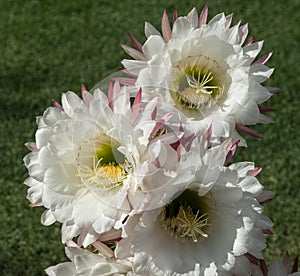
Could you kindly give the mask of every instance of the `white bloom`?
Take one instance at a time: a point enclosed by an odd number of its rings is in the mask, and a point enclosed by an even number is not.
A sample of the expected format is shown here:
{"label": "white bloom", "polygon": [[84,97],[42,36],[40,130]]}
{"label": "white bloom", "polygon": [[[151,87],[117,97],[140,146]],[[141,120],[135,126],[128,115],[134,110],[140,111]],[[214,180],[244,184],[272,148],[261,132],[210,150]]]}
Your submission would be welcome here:
{"label": "white bloom", "polygon": [[257,60],[255,60],[263,45],[262,41],[254,43],[252,39],[244,46],[243,45],[248,33],[247,24],[230,27],[232,15],[226,17],[223,13],[217,15],[206,24],[207,12],[206,5],[199,18],[195,8],[185,17],[179,17],[175,14],[173,27],[171,28],[165,11],[162,20],[162,35],[150,24],[146,22],[145,29],[147,40],[143,46],[131,36],[135,49],[125,45],[122,46],[128,54],[136,60],[123,60],[124,67],[132,74],[137,76],[136,85],[147,88],[152,95],[160,95],[163,101],[173,104],[188,117],[195,122],[198,128],[203,131],[212,123],[213,127],[213,138],[217,139],[230,136],[235,140],[240,139],[245,144],[244,140],[240,137],[235,129],[240,130],[254,136],[258,136],[246,126],[261,123],[271,123],[271,119],[261,113],[272,109],[257,106],[270,98],[273,88],[267,89],[260,84],[269,78],[273,71],[264,64],[270,57],[271,53]]}
{"label": "white bloom", "polygon": [[133,267],[138,273],[153,271],[158,275],[225,275],[229,275],[233,272],[237,275],[248,275],[251,271],[251,264],[243,254],[250,253],[258,258],[262,258],[262,251],[265,247],[265,241],[263,230],[273,226],[270,220],[262,214],[263,210],[257,199],[264,189],[254,176],[257,172],[252,163],[237,163],[227,167],[223,166],[232,145],[228,141],[219,146],[207,149],[202,153],[200,165],[190,186],[177,187],[177,193],[169,194],[169,202],[160,208],[137,215],[129,217],[124,228],[123,239],[117,244],[116,256],[120,258],[127,257],[128,252],[132,252],[134,256]]}
{"label": "white bloom", "polygon": [[[110,86],[108,96],[99,90],[94,91],[93,95],[83,89],[83,101],[73,91],[62,95],[62,106],[55,102],[55,107],[48,108],[42,116],[37,119],[38,129],[36,133],[36,143],[31,143],[27,146],[33,151],[24,158],[25,165],[28,169],[30,177],[24,182],[28,187],[28,199],[35,205],[42,205],[48,209],[42,216],[42,223],[48,225],[56,221],[63,223],[63,241],[65,242],[81,234],[84,239],[82,245],[86,246],[96,240],[99,234],[118,226],[133,208],[142,208],[144,193],[141,186],[146,176],[155,179],[157,186],[162,186],[177,173],[178,155],[171,145],[179,139],[176,132],[163,133],[164,125],[173,114],[167,113],[158,118],[157,98],[149,102],[143,102],[141,90],[137,93],[135,100],[131,105],[128,89],[116,83],[114,87]],[[174,153],[177,157],[169,159]],[[169,176],[172,169],[173,175]],[[193,174],[189,176],[190,180]]]}
{"label": "white bloom", "polygon": [[94,254],[87,250],[79,248],[66,248],[65,250],[66,254],[72,262],[61,263],[55,266],[48,267],[45,271],[47,275],[54,276],[72,276],[79,275],[83,276],[94,275],[129,275],[134,275],[132,272],[132,267],[131,263],[129,259],[120,260],[107,258],[100,254]]}

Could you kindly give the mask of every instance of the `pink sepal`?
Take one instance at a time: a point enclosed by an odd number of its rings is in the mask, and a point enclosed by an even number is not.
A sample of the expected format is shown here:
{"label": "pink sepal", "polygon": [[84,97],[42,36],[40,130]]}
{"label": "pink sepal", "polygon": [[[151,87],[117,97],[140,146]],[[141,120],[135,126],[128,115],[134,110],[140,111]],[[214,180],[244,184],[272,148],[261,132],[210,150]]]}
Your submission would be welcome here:
{"label": "pink sepal", "polygon": [[290,261],[290,256],[288,252],[289,251],[287,251],[284,257],[283,261],[283,265],[284,265],[287,272],[289,273],[290,269],[291,259]]}
{"label": "pink sepal", "polygon": [[158,157],[154,159],[156,160],[153,161],[154,166],[158,167],[156,168],[161,168],[161,165]]}
{"label": "pink sepal", "polygon": [[245,256],[252,264],[258,265],[258,261],[256,257],[249,253],[246,253]]}
{"label": "pink sepal", "polygon": [[291,273],[298,272],[298,265],[299,257],[297,256],[294,261]]}
{"label": "pink sepal", "polygon": [[241,23],[241,20],[239,20],[235,26],[239,27]]}
{"label": "pink sepal", "polygon": [[269,229],[264,229],[261,231],[265,234],[269,235],[273,235],[273,232]]}
{"label": "pink sepal", "polygon": [[178,155],[178,158],[180,158],[183,152],[189,152],[193,141],[195,139],[196,135],[194,133],[188,136],[183,135],[179,140],[172,144],[170,145],[177,151]]}
{"label": "pink sepal", "polygon": [[33,152],[37,152],[38,150],[38,149],[35,142],[28,142],[26,143],[25,144],[25,145],[29,150]]}
{"label": "pink sepal", "polygon": [[226,16],[226,20],[225,27],[228,29],[230,26],[232,22],[233,14],[229,14],[231,15]]}
{"label": "pink sepal", "polygon": [[117,230],[113,229],[109,231],[104,233],[100,234],[97,240],[103,242],[111,242],[120,241],[121,239],[121,230]]}
{"label": "pink sepal", "polygon": [[162,26],[162,34],[165,42],[168,42],[171,38],[171,29],[168,17],[166,11],[165,9],[163,14],[161,26]]}
{"label": "pink sepal", "polygon": [[242,31],[241,44],[243,44],[246,39],[246,38],[248,34],[248,25],[247,23],[245,24],[244,25],[240,27],[241,33]]}
{"label": "pink sepal", "polygon": [[249,128],[241,124],[236,124],[236,128],[237,130],[242,132],[250,136],[257,138],[262,138],[262,136],[258,134]]}
{"label": "pink sepal", "polygon": [[118,78],[114,79],[111,79],[115,81],[114,85],[113,86],[111,82],[109,85],[108,92],[108,105],[113,111],[114,109],[114,99],[116,99],[117,98],[120,91],[120,81],[119,83]]}
{"label": "pink sepal", "polygon": [[275,94],[279,92],[280,92],[280,88],[274,87],[265,87],[271,94]]}
{"label": "pink sepal", "polygon": [[237,141],[233,144],[228,152],[225,160],[224,165],[226,165],[234,155],[235,154],[237,147],[238,149],[238,145],[240,142],[240,140]]}
{"label": "pink sepal", "polygon": [[156,118],[157,114],[157,104],[153,109],[152,113],[151,114],[151,119],[154,120]]}
{"label": "pink sepal", "polygon": [[162,118],[157,121],[150,135],[150,137],[154,137],[163,124],[169,120],[174,114],[174,112],[169,112],[165,114]]}
{"label": "pink sepal", "polygon": [[208,142],[209,143],[211,139],[212,133],[212,124],[210,124],[210,125],[204,133],[204,135],[206,138]]}
{"label": "pink sepal", "polygon": [[272,191],[268,190],[263,190],[261,194],[257,196],[257,199],[259,203],[263,205],[264,204],[271,201],[275,195],[276,194]]}
{"label": "pink sepal", "polygon": [[134,86],[136,81],[135,79],[126,78],[120,77],[116,78],[112,78],[112,80],[117,82],[122,85]]}
{"label": "pink sepal", "polygon": [[252,64],[265,64],[271,57],[273,53],[274,52],[270,52],[266,54],[260,58],[254,61]]}
{"label": "pink sepal", "polygon": [[264,113],[271,112],[276,112],[276,110],[272,108],[268,107],[260,106],[258,107],[260,112]]}
{"label": "pink sepal", "polygon": [[254,169],[247,175],[251,176],[255,176],[259,174],[262,170],[262,168],[258,167]]}
{"label": "pink sepal", "polygon": [[116,80],[113,87],[113,99],[117,98],[120,92],[120,83]]}
{"label": "pink sepal", "polygon": [[32,207],[40,207],[45,205],[41,202],[39,203],[33,203],[28,206]]}
{"label": "pink sepal", "polygon": [[142,61],[146,61],[147,60],[144,54],[141,52],[127,45],[121,45],[121,46],[128,55],[129,55],[136,60]]}
{"label": "pink sepal", "polygon": [[247,46],[251,45],[254,41],[254,36],[251,36],[245,46]]}
{"label": "pink sepal", "polygon": [[112,82],[109,83],[108,92],[108,96],[107,94],[108,100],[108,105],[113,111],[113,86]]}
{"label": "pink sepal", "polygon": [[137,75],[134,74],[130,72],[126,69],[121,69],[120,71],[129,76],[134,77],[132,78],[137,78]]}
{"label": "pink sepal", "polygon": [[178,14],[177,9],[175,9],[173,15],[173,25],[178,18]]}
{"label": "pink sepal", "polygon": [[183,145],[187,152],[189,152],[193,141],[195,139],[196,135],[194,133],[186,137],[185,136],[181,139],[180,140],[181,144]]}
{"label": "pink sepal", "polygon": [[62,111],[63,111],[63,107],[57,102],[53,99],[52,98],[52,102],[53,106],[61,110]]}
{"label": "pink sepal", "polygon": [[66,242],[66,246],[69,247],[73,247],[80,248],[80,246],[72,240],[70,240]]}
{"label": "pink sepal", "polygon": [[109,258],[110,258],[114,257],[114,253],[108,246],[103,243],[99,241],[96,241],[92,243],[92,246],[96,249],[101,253]]}
{"label": "pink sepal", "polygon": [[259,260],[259,264],[262,272],[264,276],[265,274],[265,276],[269,273],[268,272],[267,266],[264,260]]}
{"label": "pink sepal", "polygon": [[180,122],[179,129],[179,131],[184,132],[184,128],[182,122]]}
{"label": "pink sepal", "polygon": [[84,84],[81,85],[82,98],[84,102],[87,106],[89,106],[91,102],[93,99],[93,98],[92,94],[88,92]]}
{"label": "pink sepal", "polygon": [[142,46],[142,44],[130,33],[128,33],[129,36],[131,41],[136,49],[140,52],[143,53]]}
{"label": "pink sepal", "polygon": [[87,91],[87,90],[84,84],[81,84],[81,92]]}
{"label": "pink sepal", "polygon": [[206,24],[208,12],[208,4],[206,3],[200,14],[199,19],[198,27],[200,28],[202,25]]}
{"label": "pink sepal", "polygon": [[138,91],[138,92],[131,107],[132,113],[132,121],[134,122],[136,119],[138,115],[140,108],[142,94],[142,90],[141,87]]}

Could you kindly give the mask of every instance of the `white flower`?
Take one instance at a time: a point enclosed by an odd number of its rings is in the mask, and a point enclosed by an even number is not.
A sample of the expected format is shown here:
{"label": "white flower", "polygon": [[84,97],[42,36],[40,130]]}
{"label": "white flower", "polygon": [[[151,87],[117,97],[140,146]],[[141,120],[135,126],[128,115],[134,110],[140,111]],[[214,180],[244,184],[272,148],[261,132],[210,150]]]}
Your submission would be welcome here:
{"label": "white flower", "polygon": [[259,136],[249,129],[247,125],[273,122],[270,118],[261,113],[271,111],[273,109],[257,106],[267,100],[276,89],[263,87],[261,83],[268,79],[274,70],[263,64],[271,57],[271,52],[259,59],[255,60],[263,45],[262,41],[254,43],[252,38],[243,46],[248,33],[247,23],[240,27],[240,23],[230,28],[232,16],[226,16],[222,13],[217,15],[206,23],[208,9],[206,5],[199,18],[195,7],[187,16],[177,18],[177,13],[173,14],[174,23],[171,29],[166,12],[164,14],[162,20],[162,35],[148,22],[145,26],[146,41],[143,46],[131,35],[131,39],[136,49],[123,45],[126,52],[136,60],[123,60],[123,64],[127,71],[136,75],[136,85],[146,88],[153,96],[159,94],[163,101],[173,104],[189,118],[194,121],[198,128],[203,131],[211,124],[213,124],[213,138],[217,140],[221,138],[230,136],[245,143],[244,139],[239,136],[236,129],[254,136]]}
{"label": "white flower", "polygon": [[128,257],[128,252],[132,252],[134,256],[133,266],[135,271],[140,273],[152,271],[159,275],[225,275],[233,273],[237,275],[248,275],[251,271],[251,264],[244,255],[249,253],[258,258],[262,258],[262,250],[266,247],[263,230],[273,226],[270,220],[262,214],[263,209],[256,198],[262,193],[263,188],[254,175],[259,171],[250,163],[246,162],[233,164],[228,167],[224,166],[232,145],[228,141],[218,146],[207,149],[202,153],[199,167],[192,182],[187,186],[177,187],[177,193],[169,194],[169,202],[160,208],[129,217],[123,229],[123,239],[117,244],[116,256],[120,258]]}
{"label": "white flower", "polygon": [[48,267],[45,271],[47,275],[54,276],[72,276],[79,275],[83,276],[94,275],[129,275],[134,275],[132,272],[132,266],[130,260],[128,259],[121,260],[108,258],[100,254],[94,254],[87,250],[79,248],[70,248],[65,249],[66,254],[72,262],[61,263],[55,266]]}
{"label": "white flower", "polygon": [[[75,93],[69,92],[62,95],[62,106],[55,102],[55,107],[48,108],[43,115],[37,119],[38,129],[36,133],[36,142],[27,144],[31,151],[24,159],[25,164],[28,169],[30,177],[24,182],[28,187],[28,199],[32,202],[33,206],[42,205],[48,209],[42,216],[42,224],[49,225],[56,221],[63,223],[62,232],[62,238],[65,242],[79,235],[83,237],[83,245],[86,246],[96,240],[99,234],[118,227],[131,210],[143,208],[143,199],[144,193],[141,186],[145,177],[155,179],[157,186],[162,186],[177,173],[178,154],[171,145],[180,139],[180,133],[172,132],[164,133],[164,125],[174,113],[166,113],[160,118],[156,98],[148,102],[143,102],[141,89],[137,94],[133,103],[130,102],[129,88],[122,87],[116,82],[114,87],[110,86],[108,96],[99,90],[94,91],[93,95],[83,89],[83,101]],[[169,158],[175,154],[177,158]],[[172,168],[173,175],[169,176]],[[190,180],[193,174],[189,176]]]}

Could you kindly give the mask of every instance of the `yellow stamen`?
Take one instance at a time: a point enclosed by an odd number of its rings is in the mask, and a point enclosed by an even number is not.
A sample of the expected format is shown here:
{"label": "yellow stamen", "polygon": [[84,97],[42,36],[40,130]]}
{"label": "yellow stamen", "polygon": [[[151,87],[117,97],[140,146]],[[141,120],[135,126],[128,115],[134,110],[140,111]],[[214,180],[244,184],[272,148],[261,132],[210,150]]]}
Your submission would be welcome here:
{"label": "yellow stamen", "polygon": [[213,80],[213,77],[211,72],[205,72],[202,78],[201,77],[201,71],[198,72],[198,76],[196,80],[195,76],[195,72],[193,71],[191,76],[187,74],[186,77],[188,83],[191,88],[195,89],[196,94],[200,94],[201,93],[205,94],[209,94],[209,95],[213,93],[213,90],[210,89],[216,89],[219,87],[217,86],[205,85],[207,84]]}
{"label": "yellow stamen", "polygon": [[178,103],[183,107],[196,110],[203,107],[208,106],[219,99],[223,95],[225,87],[225,71],[219,66],[217,62],[204,55],[200,55],[196,57],[188,56],[184,61],[177,63],[174,81],[171,94]]}
{"label": "yellow stamen", "polygon": [[79,175],[82,179],[85,186],[95,187],[101,190],[105,191],[109,191],[113,189],[122,185],[125,178],[127,174],[126,169],[126,164],[121,164],[109,163],[104,165],[100,165],[101,159],[96,162],[94,158],[94,163],[92,168],[86,165],[79,167]]}
{"label": "yellow stamen", "polygon": [[163,229],[170,233],[171,236],[183,242],[190,240],[194,242],[198,242],[199,238],[200,237],[208,238],[208,234],[204,232],[204,228],[209,225],[208,222],[209,218],[207,212],[199,216],[199,209],[195,215],[190,205],[186,207],[181,204],[177,215],[172,217],[167,217],[166,206],[163,210],[160,216]]}
{"label": "yellow stamen", "polygon": [[181,235],[182,239],[186,236],[191,237],[194,243],[198,241],[197,237],[199,234],[204,237],[207,238],[208,236],[209,235],[202,231],[203,228],[208,225],[208,218],[207,213],[201,215],[198,218],[199,210],[197,211],[196,215],[194,215],[190,207],[184,209],[181,205],[177,219],[180,222],[179,225],[182,229],[185,229]]}

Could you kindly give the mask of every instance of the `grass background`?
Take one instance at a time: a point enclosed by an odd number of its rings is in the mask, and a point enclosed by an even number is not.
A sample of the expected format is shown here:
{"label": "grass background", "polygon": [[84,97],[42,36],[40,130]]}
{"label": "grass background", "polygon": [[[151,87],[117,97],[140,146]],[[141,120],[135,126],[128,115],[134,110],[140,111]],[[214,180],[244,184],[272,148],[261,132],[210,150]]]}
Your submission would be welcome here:
{"label": "grass background", "polygon": [[[0,155],[0,275],[43,275],[44,268],[66,260],[63,246],[60,242],[60,227],[58,223],[46,228],[39,223],[43,208],[29,208],[29,203],[26,199],[26,186],[22,184],[27,175],[22,159],[28,150],[23,146],[25,142],[34,140],[35,126],[35,117],[41,114],[51,103],[52,97],[59,102],[61,93],[71,90],[79,93],[81,82],[89,88],[121,67],[120,61],[128,56],[120,49],[120,44],[129,43],[128,30],[143,42],[143,22],[148,21],[159,28],[162,12],[165,7],[170,15],[176,6],[180,15],[187,14],[194,5],[200,10],[205,3],[198,1],[167,0],[163,3],[154,0],[116,1],[101,0],[97,1],[40,1],[36,0],[18,1],[0,0]],[[300,199],[299,195],[300,171],[300,130],[299,125],[300,111],[299,106],[300,72],[299,68],[300,14],[300,2],[295,0],[265,1],[261,0],[243,1],[222,0],[224,1],[209,1],[209,18],[223,10],[226,14],[234,13],[234,23],[241,19],[243,23],[249,22],[250,33],[254,35],[256,40],[265,40],[262,55],[274,49],[274,55],[268,65],[277,69],[266,85],[280,87],[282,91],[266,103],[279,111],[273,117],[277,124],[255,127],[265,138],[261,140],[249,139],[249,148],[239,150],[235,160],[251,160],[264,169],[259,178],[266,188],[275,191],[277,195],[273,201],[266,206],[265,213],[273,219],[275,235],[268,238],[268,247],[265,251],[267,261],[274,257],[281,257],[288,248],[293,257],[300,252]]]}

